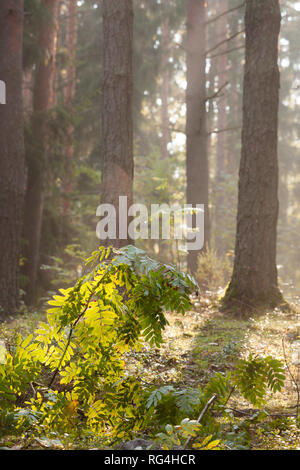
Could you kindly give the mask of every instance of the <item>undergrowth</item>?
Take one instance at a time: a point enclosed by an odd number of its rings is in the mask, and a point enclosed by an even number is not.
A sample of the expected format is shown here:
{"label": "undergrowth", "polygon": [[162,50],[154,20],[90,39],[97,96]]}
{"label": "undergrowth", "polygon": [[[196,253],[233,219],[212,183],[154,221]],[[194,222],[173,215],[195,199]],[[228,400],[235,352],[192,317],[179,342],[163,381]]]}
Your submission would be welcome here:
{"label": "undergrowth", "polygon": [[[78,280],[73,288],[63,289],[50,302],[46,321],[41,322],[34,332],[24,337],[19,333],[5,342],[0,367],[0,434],[3,448],[9,447],[17,441],[20,448],[44,447],[48,448],[109,447],[138,436],[147,436],[155,445],[164,449],[177,448],[213,449],[220,448],[247,448],[248,435],[240,426],[228,404],[233,394],[238,391],[251,405],[262,408],[266,402],[267,393],[280,391],[284,384],[285,375],[283,363],[273,357],[252,356],[238,360],[230,370],[216,373],[204,384],[200,380],[196,387],[179,387],[175,384],[159,386],[148,384],[127,368],[126,357],[130,354],[139,355],[145,342],[152,348],[159,348],[163,341],[163,332],[167,325],[166,311],[177,312],[183,315],[191,309],[190,294],[198,287],[194,279],[171,266],[163,265],[149,258],[142,250],[130,246],[116,252],[111,260],[110,251],[100,247],[86,262],[90,272]],[[235,358],[234,344],[223,346],[224,356]],[[254,419],[260,419],[260,411]]]}

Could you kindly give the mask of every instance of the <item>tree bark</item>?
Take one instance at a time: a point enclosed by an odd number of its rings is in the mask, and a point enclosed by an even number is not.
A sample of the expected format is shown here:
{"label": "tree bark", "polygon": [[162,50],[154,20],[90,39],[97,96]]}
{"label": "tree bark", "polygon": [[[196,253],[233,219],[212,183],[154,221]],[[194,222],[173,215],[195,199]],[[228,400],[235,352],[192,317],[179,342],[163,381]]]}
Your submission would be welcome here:
{"label": "tree bark", "polygon": [[[68,0],[67,20],[66,29],[66,47],[69,53],[65,80],[66,84],[63,91],[64,93],[64,104],[70,115],[72,121],[73,109],[76,87],[76,52],[78,27],[77,10],[77,0]],[[67,142],[64,150],[65,164],[65,172],[63,186],[63,192],[62,215],[67,216],[70,210],[70,194],[72,190],[72,164],[74,153],[74,126],[72,122],[68,125],[66,135],[67,133]]]}
{"label": "tree bark", "polygon": [[31,67],[23,71],[23,92],[22,90],[23,98],[23,106],[25,121],[32,113],[32,106],[33,102],[32,98],[33,98],[32,94],[33,74],[33,68]]}
{"label": "tree bark", "polygon": [[34,147],[33,155],[29,156],[28,163],[27,188],[25,202],[24,227],[25,249],[25,260],[24,273],[28,281],[26,288],[26,300],[29,304],[33,302],[35,298],[36,284],[39,262],[40,243],[42,220],[44,206],[45,186],[47,174],[47,152],[50,144],[48,138],[47,112],[55,105],[55,94],[54,90],[57,32],[58,0],[42,0],[43,7],[48,11],[47,24],[42,23],[39,35],[39,43],[43,50],[43,57],[37,65],[34,79],[33,102],[33,115],[32,130],[34,138]]}
{"label": "tree bark", "polygon": [[162,158],[167,159],[169,156],[168,145],[171,139],[171,133],[169,129],[170,125],[169,116],[169,109],[168,105],[170,89],[169,57],[170,45],[170,34],[169,11],[170,6],[169,4],[169,0],[165,0],[164,5],[163,11],[162,32],[162,40],[161,44],[162,54],[161,64],[162,68],[161,89],[161,119],[162,127],[161,148],[161,152]]}
{"label": "tree bark", "polygon": [[6,104],[0,104],[0,139],[1,147],[0,170],[0,295],[0,321],[4,320],[9,316],[15,314],[18,307],[19,295],[19,275],[20,249],[22,226],[22,216],[24,196],[24,148],[22,90],[22,54],[23,32],[23,0],[2,0],[0,4],[0,79],[6,83]]}
{"label": "tree bark", "polygon": [[280,80],[278,65],[278,40],[281,20],[279,0],[270,0],[266,3],[259,0],[247,0],[245,20],[246,32],[246,54],[244,76],[242,151],[240,167],[237,227],[234,268],[231,282],[223,300],[225,307],[236,307],[245,312],[257,307],[273,307],[283,300],[277,284],[276,249],[276,236],[278,213],[278,159],[277,155],[279,94]]}
{"label": "tree bark", "polygon": [[[224,218],[226,217],[224,209],[225,204],[224,185],[224,176],[228,169],[227,162],[227,132],[220,132],[217,136],[216,161],[216,187],[215,226],[216,230],[215,237],[216,250],[220,255],[224,255],[226,251],[226,247],[224,241]],[[226,52],[228,46],[225,42],[219,49],[220,54],[217,59],[218,75],[218,88],[222,87],[227,81],[227,70],[228,60]],[[224,96],[220,96],[217,100],[218,112],[218,119],[217,126],[218,130],[227,128],[227,113],[226,108],[227,102],[226,91],[223,91]],[[218,39],[221,41],[227,37],[227,15],[223,15],[219,18],[218,25]],[[224,0],[219,7],[218,13],[221,14],[228,10],[228,0]]]}
{"label": "tree bark", "polygon": [[103,74],[102,97],[102,114],[101,118],[102,134],[102,169],[101,204],[110,204],[114,206],[117,214],[117,240],[101,240],[102,245],[112,245],[116,247],[121,247],[133,242],[129,238],[123,239],[118,238],[119,228],[118,220],[119,202],[119,196],[127,196],[128,208],[133,202],[133,176],[134,172],[133,151],[133,132],[132,99],[133,90],[132,77],[132,63],[133,53],[132,49],[133,31],[133,7],[132,0],[103,0],[102,8],[103,20]]}
{"label": "tree bark", "polygon": [[[207,149],[206,108],[206,35],[205,30],[206,8],[204,0],[188,0],[187,7],[187,80],[186,101],[187,105],[186,126],[187,145],[186,149],[187,199],[187,204],[204,204],[205,208],[205,215],[204,238],[205,248],[209,243],[209,210],[208,205],[209,183],[209,173]],[[188,252],[188,268],[190,272],[194,274],[197,269],[198,250]]]}

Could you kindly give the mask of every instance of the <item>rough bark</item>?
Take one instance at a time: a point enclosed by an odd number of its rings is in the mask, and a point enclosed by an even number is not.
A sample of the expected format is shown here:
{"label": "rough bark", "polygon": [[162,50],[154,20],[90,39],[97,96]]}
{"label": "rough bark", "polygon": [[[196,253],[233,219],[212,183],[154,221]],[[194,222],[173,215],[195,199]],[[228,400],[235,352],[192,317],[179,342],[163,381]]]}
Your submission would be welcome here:
{"label": "rough bark", "polygon": [[228,307],[237,306],[241,311],[259,307],[275,307],[282,299],[277,282],[276,253],[276,233],[278,214],[278,161],[277,152],[278,130],[278,112],[280,79],[278,65],[278,38],[280,30],[280,13],[279,0],[270,0],[266,3],[259,0],[247,0],[245,20],[246,32],[246,54],[244,75],[242,149],[239,178],[239,191],[235,259],[232,279],[224,298],[224,305]]}
{"label": "rough bark", "polygon": [[41,24],[41,29],[39,35],[39,42],[43,50],[43,57],[37,65],[34,79],[33,100],[33,114],[32,129],[34,140],[34,149],[33,153],[28,159],[27,188],[25,202],[24,225],[25,253],[25,260],[24,273],[27,278],[26,293],[26,299],[27,303],[33,303],[35,296],[36,284],[39,262],[40,243],[42,220],[44,206],[45,186],[47,175],[47,151],[50,144],[48,140],[47,112],[52,108],[55,102],[54,82],[55,78],[55,66],[57,35],[57,30],[58,0],[43,0],[42,3],[44,7],[48,12],[46,24]]}
{"label": "rough bark", "polygon": [[[115,207],[117,215],[119,208],[119,196],[127,196],[128,208],[133,202],[133,176],[134,172],[133,151],[132,95],[133,91],[132,78],[132,67],[133,7],[132,0],[103,0],[102,8],[103,20],[103,74],[102,97],[102,114],[101,118],[102,134],[102,169],[101,204],[111,204]],[[112,245],[116,247],[121,247],[133,242],[129,239],[118,239],[101,241],[104,245]],[[118,235],[118,215],[117,217],[117,237]]]}
{"label": "rough bark", "polygon": [[[205,247],[209,242],[209,208],[208,210],[209,174],[207,148],[206,109],[206,36],[205,29],[206,9],[204,0],[188,0],[187,7],[187,89],[186,94],[187,112],[186,119],[187,153],[186,157],[187,183],[187,203],[195,205],[200,204],[205,204]],[[195,273],[197,269],[198,250],[188,252],[188,268],[190,272]]]}
{"label": "rough bark", "polygon": [[20,246],[22,226],[22,215],[24,195],[24,146],[23,123],[22,94],[22,60],[23,14],[23,0],[2,0],[0,4],[0,79],[6,83],[6,104],[0,105],[0,141],[1,147],[0,170],[0,321],[16,313],[19,297],[19,276]]}

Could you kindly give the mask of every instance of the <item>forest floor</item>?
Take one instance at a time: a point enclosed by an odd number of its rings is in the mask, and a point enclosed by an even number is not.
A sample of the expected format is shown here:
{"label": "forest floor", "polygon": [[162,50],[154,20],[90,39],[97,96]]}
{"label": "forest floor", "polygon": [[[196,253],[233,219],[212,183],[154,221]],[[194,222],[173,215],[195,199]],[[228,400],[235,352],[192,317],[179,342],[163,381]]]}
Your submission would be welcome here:
{"label": "forest floor", "polygon": [[[218,372],[225,373],[233,369],[240,357],[248,358],[249,354],[265,356],[270,355],[285,362],[286,372],[286,381],[284,389],[279,393],[268,395],[266,410],[269,416],[262,421],[253,418],[255,414],[251,406],[235,392],[227,405],[236,418],[236,433],[246,430],[243,444],[252,449],[300,449],[300,430],[296,425],[296,411],[299,404],[300,372],[300,352],[298,357],[296,352],[297,340],[300,334],[300,313],[295,309],[292,313],[282,312],[277,309],[262,316],[254,316],[246,320],[233,318],[220,312],[218,308],[217,296],[207,293],[201,300],[193,299],[193,309],[183,316],[171,313],[166,314],[169,323],[164,333],[164,342],[160,349],[151,348],[146,345],[141,352],[130,354],[127,359],[128,372],[140,378],[145,383],[159,386],[172,385],[180,388],[204,386],[213,375]],[[31,313],[19,317],[10,323],[0,325],[0,361],[1,359],[1,342],[9,338],[13,339],[20,332],[23,337],[32,332],[44,315]]]}
{"label": "forest floor", "polygon": [[194,308],[183,316],[172,313],[166,315],[169,323],[164,334],[164,342],[159,350],[147,348],[129,363],[132,372],[147,382],[158,386],[171,385],[184,388],[204,385],[217,373],[225,373],[231,370],[240,358],[246,358],[250,355],[271,356],[284,362],[286,371],[285,388],[280,392],[267,395],[267,406],[263,409],[266,413],[262,420],[254,418],[256,410],[237,393],[233,394],[227,406],[237,418],[236,423],[236,434],[246,430],[244,441],[240,444],[253,449],[300,449],[300,430],[296,425],[296,412],[300,399],[300,349],[295,353],[300,346],[297,340],[300,336],[300,309],[293,305],[293,312],[289,313],[276,309],[263,315],[254,315],[246,320],[233,318],[220,312],[218,308],[217,295],[208,295],[200,300],[194,299]]}

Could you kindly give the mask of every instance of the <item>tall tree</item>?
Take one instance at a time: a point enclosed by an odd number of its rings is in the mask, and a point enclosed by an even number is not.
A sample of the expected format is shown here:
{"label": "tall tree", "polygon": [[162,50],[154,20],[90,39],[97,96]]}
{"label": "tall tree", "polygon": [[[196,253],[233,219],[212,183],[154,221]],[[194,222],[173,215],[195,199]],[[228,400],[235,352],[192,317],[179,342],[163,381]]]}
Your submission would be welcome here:
{"label": "tall tree", "polygon": [[171,39],[170,34],[170,24],[169,11],[170,5],[169,0],[165,0],[163,4],[163,8],[162,23],[161,27],[162,31],[161,38],[161,66],[162,70],[161,83],[161,122],[162,126],[161,133],[162,134],[161,141],[161,154],[162,158],[168,158],[169,156],[168,145],[171,139],[169,125],[170,127],[169,116],[169,109],[168,105],[170,90],[170,75],[169,68],[170,46]]}
{"label": "tall tree", "polygon": [[29,156],[28,163],[27,188],[25,202],[24,223],[25,253],[25,260],[24,273],[28,279],[28,283],[26,287],[27,302],[30,303],[34,300],[39,262],[41,229],[44,206],[45,189],[47,174],[47,153],[49,146],[47,118],[48,118],[48,111],[55,105],[55,94],[54,90],[55,70],[57,35],[57,21],[59,0],[42,0],[42,5],[46,11],[45,20],[41,22],[39,37],[39,43],[42,49],[42,56],[36,67],[34,80],[33,99],[33,115],[32,130],[34,141],[34,150],[33,154]]}
{"label": "tall tree", "polygon": [[[226,109],[227,103],[226,89],[219,97],[217,101],[218,115],[217,127],[220,132],[217,135],[216,158],[216,183],[215,220],[215,227],[217,227],[215,238],[216,249],[220,254],[224,254],[225,248],[223,228],[224,210],[224,203],[226,199],[224,193],[224,178],[227,171],[227,133],[224,131],[227,126],[227,113]],[[218,72],[218,85],[220,90],[227,83],[227,68],[228,64],[227,55],[227,49],[228,45],[225,41],[218,50],[219,55],[216,59]],[[219,2],[219,8],[218,13],[221,15],[216,25],[218,33],[218,41],[224,41],[227,37],[227,15],[223,13],[228,12],[228,0],[223,0],[223,2]]]}
{"label": "tall tree", "polygon": [[277,155],[279,95],[280,79],[278,64],[278,41],[281,19],[279,0],[270,0],[266,3],[259,0],[247,0],[245,20],[246,36],[246,52],[244,76],[243,107],[242,151],[240,167],[237,226],[234,269],[231,281],[223,300],[226,307],[236,306],[245,311],[258,306],[275,307],[282,299],[277,282],[276,251],[276,236],[278,212],[278,159]]}
{"label": "tall tree", "polygon": [[[209,173],[207,149],[206,108],[206,36],[205,28],[206,12],[206,4],[205,0],[188,0],[187,5],[187,40],[186,44],[187,54],[187,79],[186,102],[187,106],[186,117],[186,121],[187,153],[186,157],[187,173],[187,203],[195,205],[198,204],[204,204],[205,208],[205,222],[204,231],[205,247],[209,242],[209,212],[208,208],[209,178]],[[200,252],[196,250],[188,252],[188,269],[194,274],[197,269],[197,259]]]}
{"label": "tall tree", "polygon": [[0,78],[6,83],[6,104],[0,105],[0,139],[1,147],[0,170],[0,288],[0,320],[4,320],[9,315],[14,314],[18,306],[19,292],[19,279],[20,245],[22,226],[22,215],[24,195],[24,146],[23,123],[22,94],[22,52],[23,30],[23,0],[3,0],[0,5]]}
{"label": "tall tree", "polygon": [[70,193],[72,189],[72,169],[74,153],[74,126],[72,122],[74,101],[76,88],[76,52],[78,27],[77,8],[77,0],[67,0],[67,9],[66,32],[65,45],[68,52],[68,61],[64,78],[65,82],[63,91],[64,97],[64,104],[69,113],[71,118],[67,130],[67,142],[64,150],[65,162],[64,191],[63,204],[62,211],[64,216],[68,215],[70,206]]}
{"label": "tall tree", "polygon": [[102,170],[101,203],[110,204],[115,207],[117,215],[117,240],[108,240],[109,244],[120,247],[128,244],[130,239],[119,237],[118,225],[119,196],[127,196],[128,207],[133,203],[133,176],[134,172],[133,149],[132,92],[133,94],[132,70],[133,54],[132,50],[133,30],[133,7],[132,0],[103,0],[102,8],[103,20],[103,73],[102,96]]}

